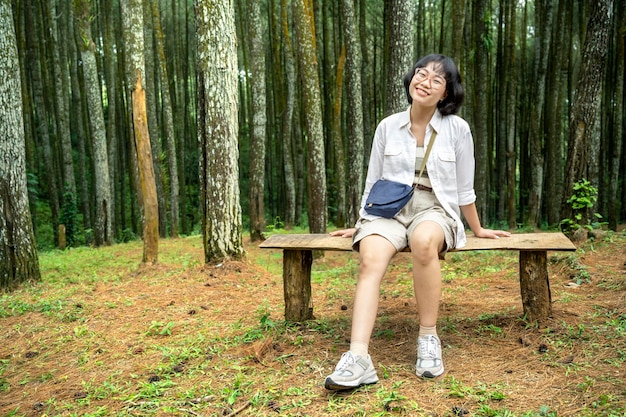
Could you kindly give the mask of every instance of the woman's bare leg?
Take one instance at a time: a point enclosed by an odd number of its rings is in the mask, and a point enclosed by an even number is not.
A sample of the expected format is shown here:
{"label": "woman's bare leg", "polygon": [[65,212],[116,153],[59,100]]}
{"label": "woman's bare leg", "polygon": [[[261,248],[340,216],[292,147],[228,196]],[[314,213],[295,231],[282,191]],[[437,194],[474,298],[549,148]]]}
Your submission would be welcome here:
{"label": "woman's bare leg", "polygon": [[438,255],[445,242],[445,238],[442,228],[436,223],[427,221],[418,225],[414,231],[410,239],[410,244],[413,262],[413,281],[416,301],[418,309],[420,325],[428,327],[436,326],[442,289],[440,264]]}
{"label": "woman's bare leg", "polygon": [[396,252],[395,247],[386,239],[378,235],[370,235],[361,240],[359,249],[360,257],[359,275],[355,293],[352,321],[351,342],[368,345],[376,319],[379,301],[380,285],[389,263]]}

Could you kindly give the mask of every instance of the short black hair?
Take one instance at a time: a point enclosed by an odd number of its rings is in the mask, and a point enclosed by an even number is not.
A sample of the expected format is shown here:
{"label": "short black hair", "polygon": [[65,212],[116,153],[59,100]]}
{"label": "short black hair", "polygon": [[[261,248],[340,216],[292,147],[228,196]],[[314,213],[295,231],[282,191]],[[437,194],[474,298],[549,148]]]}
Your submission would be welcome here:
{"label": "short black hair", "polygon": [[437,106],[442,115],[456,114],[462,105],[464,98],[464,91],[460,74],[457,67],[452,58],[441,54],[432,54],[422,57],[405,76],[403,80],[408,103],[412,104],[412,99],[409,92],[409,86],[417,68],[422,68],[431,63],[436,63],[442,69],[446,83],[446,96]]}

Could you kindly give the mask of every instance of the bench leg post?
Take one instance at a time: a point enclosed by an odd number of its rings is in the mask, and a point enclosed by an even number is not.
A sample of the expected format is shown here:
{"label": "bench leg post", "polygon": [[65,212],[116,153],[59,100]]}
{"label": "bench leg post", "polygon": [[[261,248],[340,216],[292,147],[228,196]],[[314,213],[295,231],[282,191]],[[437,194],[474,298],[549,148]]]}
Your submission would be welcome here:
{"label": "bench leg post", "polygon": [[524,313],[528,321],[541,321],[548,318],[551,314],[551,296],[547,266],[547,251],[520,251],[519,258],[521,295],[522,299]]}
{"label": "bench leg post", "polygon": [[283,257],[283,277],[284,291],[285,313],[285,320],[293,322],[302,322],[313,318],[313,309],[311,303],[311,269],[313,258],[311,250],[284,250]]}

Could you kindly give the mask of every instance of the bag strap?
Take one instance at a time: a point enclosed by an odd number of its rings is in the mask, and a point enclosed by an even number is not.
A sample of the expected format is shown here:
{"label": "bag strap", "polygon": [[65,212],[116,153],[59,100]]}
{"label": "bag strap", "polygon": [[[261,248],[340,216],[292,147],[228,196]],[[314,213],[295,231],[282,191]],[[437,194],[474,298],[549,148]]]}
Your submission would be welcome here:
{"label": "bag strap", "polygon": [[419,175],[416,184],[418,184],[420,179],[421,179],[423,172],[425,168],[427,159],[430,153],[437,134],[437,132],[433,129],[428,146],[425,153],[422,163]]}

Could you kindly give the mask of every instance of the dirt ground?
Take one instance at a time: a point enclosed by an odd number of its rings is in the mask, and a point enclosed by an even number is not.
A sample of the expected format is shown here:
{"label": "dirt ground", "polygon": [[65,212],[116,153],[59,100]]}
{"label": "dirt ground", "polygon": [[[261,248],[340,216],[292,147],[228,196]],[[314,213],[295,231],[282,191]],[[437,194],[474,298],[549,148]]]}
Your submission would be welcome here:
{"label": "dirt ground", "polygon": [[[157,266],[130,268],[116,279],[69,280],[59,313],[51,316],[40,310],[0,318],[3,333],[0,342],[0,415],[48,416],[57,415],[410,415],[445,416],[493,415],[523,416],[625,416],[626,410],[626,238],[581,243],[576,254],[550,254],[549,272],[553,304],[553,316],[538,326],[523,321],[515,254],[501,252],[450,254],[443,264],[444,286],[439,324],[446,373],[435,380],[418,380],[414,373],[417,327],[415,304],[411,291],[409,254],[397,255],[382,285],[379,315],[369,349],[381,380],[379,384],[348,393],[328,393],[322,383],[348,345],[352,295],[358,262],[354,253],[329,253],[314,262],[313,291],[315,322],[293,326],[282,324],[283,304],[280,251],[263,250],[246,240],[247,260],[211,266],[203,265],[201,243],[187,239],[164,240],[159,251],[183,253],[190,262],[164,261]],[[111,257],[140,257],[141,245],[109,248]],[[46,285],[12,296],[29,304],[46,295]],[[7,298],[2,300],[4,312],[9,310]],[[146,395],[147,387],[162,389]],[[177,323],[169,331],[166,323]]]}

